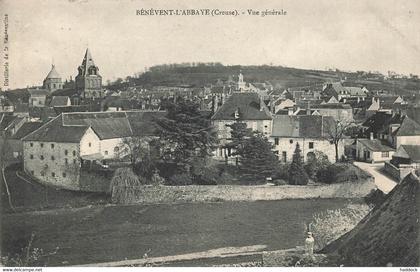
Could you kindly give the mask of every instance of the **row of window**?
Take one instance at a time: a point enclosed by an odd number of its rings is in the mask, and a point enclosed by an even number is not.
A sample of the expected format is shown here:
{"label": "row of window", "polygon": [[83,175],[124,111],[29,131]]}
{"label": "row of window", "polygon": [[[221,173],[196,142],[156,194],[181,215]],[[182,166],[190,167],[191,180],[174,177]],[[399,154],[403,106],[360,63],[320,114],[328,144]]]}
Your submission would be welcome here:
{"label": "row of window", "polygon": [[[310,142],[308,143],[309,149],[313,149],[314,147],[314,142]],[[275,145],[279,145],[279,138],[275,138]],[[291,139],[289,141],[290,144],[293,144],[294,141]]]}
{"label": "row of window", "polygon": [[[55,148],[55,144],[51,143],[53,144],[50,144],[51,149],[54,149]],[[67,156],[69,152],[67,151],[69,150],[64,150],[64,154]],[[77,154],[75,150],[72,151],[73,156],[77,156],[75,155]],[[42,149],[44,147],[44,143],[41,143],[39,144]],[[35,144],[31,142],[30,145],[30,147],[33,147],[34,145]],[[89,146],[91,146],[91,143],[89,143]]]}
{"label": "row of window", "polygon": [[[53,177],[57,177],[56,176],[55,172],[51,172],[51,176]],[[64,178],[68,175],[64,172],[62,174],[63,179]],[[41,171],[40,174],[41,176],[45,176],[45,172]],[[31,174],[33,177],[35,173],[32,169]]]}
{"label": "row of window", "polygon": [[[44,160],[46,158],[42,155],[40,155],[40,160]],[[32,154],[30,154],[30,159],[34,159],[34,155]],[[68,160],[69,159],[65,158],[65,164],[68,164]],[[77,160],[75,159],[73,159],[73,164],[76,164]],[[51,160],[54,161],[55,159],[55,157],[53,156],[51,156]]]}

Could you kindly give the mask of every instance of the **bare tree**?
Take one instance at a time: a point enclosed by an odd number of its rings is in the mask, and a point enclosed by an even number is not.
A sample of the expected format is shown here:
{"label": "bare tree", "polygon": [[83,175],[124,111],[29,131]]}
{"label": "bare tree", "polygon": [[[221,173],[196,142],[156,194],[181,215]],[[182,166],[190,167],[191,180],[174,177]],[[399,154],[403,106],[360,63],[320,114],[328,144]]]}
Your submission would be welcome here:
{"label": "bare tree", "polygon": [[121,143],[118,147],[118,156],[121,158],[126,157],[128,156],[130,160],[131,166],[134,168],[137,162],[141,161],[143,157],[149,154],[149,145],[147,140],[143,138],[137,137],[128,137],[123,139]]}
{"label": "bare tree", "polygon": [[346,136],[348,129],[354,125],[354,122],[347,121],[343,120],[331,120],[331,122],[328,122],[326,128],[326,137],[335,147],[335,157],[337,163],[339,160],[339,144]]}

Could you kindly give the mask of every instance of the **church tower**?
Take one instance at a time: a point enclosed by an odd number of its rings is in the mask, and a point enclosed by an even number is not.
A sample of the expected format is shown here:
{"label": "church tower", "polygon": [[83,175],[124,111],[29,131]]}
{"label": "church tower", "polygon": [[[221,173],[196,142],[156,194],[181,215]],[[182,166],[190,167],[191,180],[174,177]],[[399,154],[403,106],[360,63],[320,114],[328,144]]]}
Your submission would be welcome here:
{"label": "church tower", "polygon": [[63,87],[63,85],[61,77],[58,73],[55,68],[55,65],[53,64],[50,71],[45,79],[44,78],[43,84],[43,88],[49,91],[50,92],[52,92],[56,90],[64,88]]}
{"label": "church tower", "polygon": [[246,87],[246,82],[244,80],[242,73],[240,72],[238,77],[238,81],[237,84],[236,89],[242,92],[243,91],[245,91]]}
{"label": "church tower", "polygon": [[78,68],[78,74],[75,78],[75,85],[77,90],[81,92],[82,96],[85,98],[98,98],[103,97],[102,81],[102,77],[98,73],[99,69],[95,64],[90,53],[89,49],[87,49],[81,65]]}

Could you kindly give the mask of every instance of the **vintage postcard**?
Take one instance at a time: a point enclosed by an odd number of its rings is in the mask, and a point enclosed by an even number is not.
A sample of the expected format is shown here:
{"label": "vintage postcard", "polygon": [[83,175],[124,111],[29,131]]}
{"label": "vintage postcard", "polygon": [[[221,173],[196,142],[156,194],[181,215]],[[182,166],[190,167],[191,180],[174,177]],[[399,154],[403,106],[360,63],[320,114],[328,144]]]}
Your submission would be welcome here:
{"label": "vintage postcard", "polygon": [[362,267],[366,270],[381,271],[386,267],[402,272],[416,272],[420,263],[419,203],[420,147],[420,2],[416,0],[243,0],[0,0],[0,71],[0,252],[2,271],[60,271],[61,266],[76,271],[106,267],[121,270],[160,268],[182,271],[187,267],[221,269],[274,267],[281,270],[309,269],[314,270]]}

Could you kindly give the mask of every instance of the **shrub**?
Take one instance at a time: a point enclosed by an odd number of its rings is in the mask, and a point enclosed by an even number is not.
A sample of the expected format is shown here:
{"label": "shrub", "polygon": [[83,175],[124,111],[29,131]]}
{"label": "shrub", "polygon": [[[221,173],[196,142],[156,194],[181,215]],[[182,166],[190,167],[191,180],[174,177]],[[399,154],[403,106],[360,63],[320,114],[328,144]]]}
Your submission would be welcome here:
{"label": "shrub", "polygon": [[331,164],[327,156],[323,153],[319,151],[315,151],[313,156],[308,156],[308,158],[307,162],[304,167],[305,170],[307,174],[311,179],[316,180],[317,180],[317,173],[326,169]]}
{"label": "shrub", "polygon": [[346,207],[341,209],[330,210],[314,215],[310,224],[310,230],[313,234],[315,241],[315,250],[320,250],[330,243],[338,238],[352,229],[369,213],[371,209],[368,205],[364,204],[351,204]]}
{"label": "shrub", "polygon": [[288,180],[289,176],[289,174],[290,164],[284,163],[279,163],[277,168],[275,170],[273,174],[273,179],[279,179]]}
{"label": "shrub", "polygon": [[318,172],[316,176],[318,181],[329,184],[334,183],[352,182],[363,181],[372,177],[367,173],[352,164],[348,163],[336,163],[331,165],[324,169]]}
{"label": "shrub", "polygon": [[191,175],[189,175],[186,173],[180,173],[174,175],[168,179],[166,180],[166,184],[169,185],[176,186],[185,185],[189,185],[193,184]]}
{"label": "shrub", "polygon": [[207,185],[213,185],[217,184],[217,181],[220,175],[221,171],[213,160],[208,158],[197,158],[197,159],[193,161],[192,166],[191,172],[194,184]]}

